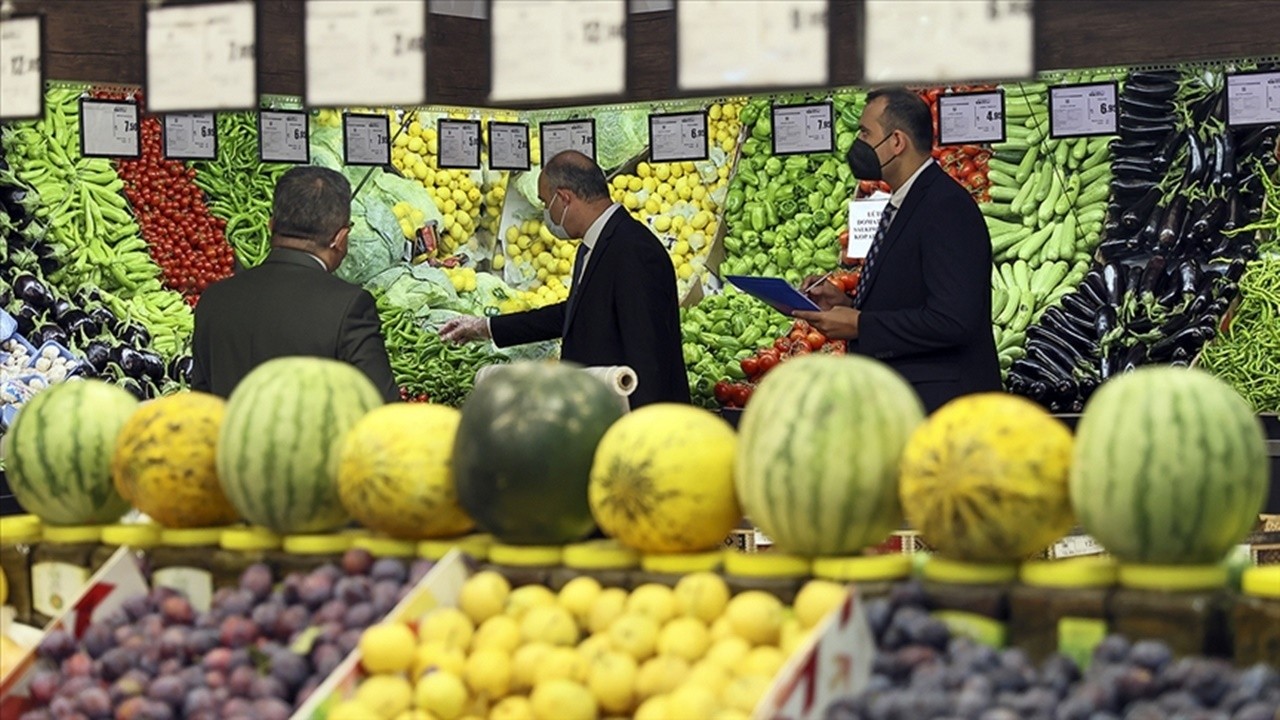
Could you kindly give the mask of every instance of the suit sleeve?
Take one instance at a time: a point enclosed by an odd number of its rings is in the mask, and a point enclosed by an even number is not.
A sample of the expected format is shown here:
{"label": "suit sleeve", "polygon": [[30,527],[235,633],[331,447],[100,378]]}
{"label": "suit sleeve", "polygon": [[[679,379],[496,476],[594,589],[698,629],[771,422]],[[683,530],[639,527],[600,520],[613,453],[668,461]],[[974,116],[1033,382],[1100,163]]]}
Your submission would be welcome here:
{"label": "suit sleeve", "polygon": [[352,301],[342,325],[339,338],[339,358],[354,365],[365,373],[382,395],[386,402],[396,402],[399,398],[399,391],[392,374],[374,299],[368,292],[361,290]]}
{"label": "suit sleeve", "polygon": [[534,342],[558,339],[562,338],[567,302],[561,302],[533,310],[490,318],[490,328],[493,341],[499,347],[506,347]]}
{"label": "suit sleeve", "polygon": [[679,333],[679,329],[670,327],[673,310],[677,304],[675,278],[670,261],[664,253],[634,253],[634,265],[625,267],[613,276],[615,304],[619,327],[626,329],[621,333],[623,358],[636,373],[639,381],[630,399],[632,407],[668,400],[666,370],[662,362],[666,355],[658,350],[669,345],[671,332]]}
{"label": "suit sleeve", "polygon": [[200,392],[211,393],[210,361],[209,320],[207,312],[209,306],[206,302],[208,297],[206,293],[205,299],[196,305],[194,312],[194,325],[192,347],[192,358],[191,389]]}
{"label": "suit sleeve", "polygon": [[[991,250],[990,239],[984,222],[972,200],[966,196],[948,193],[935,208],[928,208],[921,245],[922,281],[926,298],[923,307],[896,310],[863,312],[860,317],[859,344],[862,353],[880,359],[899,358],[968,344],[980,332],[990,332],[990,317],[984,299],[990,296]],[[898,280],[885,277],[883,281],[892,282]]]}

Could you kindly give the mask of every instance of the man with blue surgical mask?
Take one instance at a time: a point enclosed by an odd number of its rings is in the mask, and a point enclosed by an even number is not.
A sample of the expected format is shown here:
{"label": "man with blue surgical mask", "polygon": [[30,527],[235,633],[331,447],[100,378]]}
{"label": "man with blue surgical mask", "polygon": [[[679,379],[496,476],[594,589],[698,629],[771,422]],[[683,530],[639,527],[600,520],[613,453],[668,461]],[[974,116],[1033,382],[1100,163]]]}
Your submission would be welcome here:
{"label": "man with blue surgical mask", "polygon": [[572,283],[567,301],[534,310],[489,318],[461,317],[448,321],[439,332],[444,339],[456,342],[491,338],[499,347],[562,338],[561,359],[585,366],[627,365],[637,373],[638,382],[629,399],[632,408],[659,402],[690,402],[690,396],[682,352],[675,274],[667,251],[651,231],[611,200],[604,173],[590,158],[574,150],[556,154],[541,171],[537,190],[545,208],[544,221],[550,233],[562,239],[582,238],[573,268]]}

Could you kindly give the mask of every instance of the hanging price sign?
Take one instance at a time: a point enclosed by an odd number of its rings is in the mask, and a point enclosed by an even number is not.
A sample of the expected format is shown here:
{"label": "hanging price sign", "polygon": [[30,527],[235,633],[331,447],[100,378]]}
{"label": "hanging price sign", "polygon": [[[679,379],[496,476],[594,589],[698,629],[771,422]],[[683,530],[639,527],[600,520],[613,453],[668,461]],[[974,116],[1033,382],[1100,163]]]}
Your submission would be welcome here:
{"label": "hanging price sign", "polygon": [[650,162],[694,161],[705,160],[709,156],[708,141],[708,119],[705,111],[684,113],[649,115]]}
{"label": "hanging price sign", "polygon": [[298,111],[277,111],[261,110],[258,117],[259,138],[260,142],[259,157],[262,162],[300,163],[305,164],[310,162],[309,142],[309,118],[306,112]]}
{"label": "hanging price sign", "polygon": [[1118,90],[1115,82],[1105,83],[1064,85],[1049,87],[1050,138],[1065,138],[1116,134],[1118,130],[1118,119],[1117,104]]}
{"label": "hanging price sign", "polygon": [[951,93],[938,96],[939,145],[974,144],[1003,142],[1005,138],[1003,93],[998,91],[971,93]]}
{"label": "hanging price sign", "polygon": [[863,44],[866,82],[873,83],[927,82],[1029,78],[1034,74],[1034,21],[1032,0],[931,0],[927,2],[892,0],[864,0]]}
{"label": "hanging price sign", "polygon": [[307,0],[305,26],[305,105],[314,107],[421,105],[426,98],[426,2],[397,0]]}
{"label": "hanging price sign", "polygon": [[169,114],[163,117],[163,153],[165,158],[172,159],[217,160],[217,134],[215,117],[213,113],[201,114]]}
{"label": "hanging price sign", "polygon": [[455,169],[481,169],[480,150],[481,124],[475,120],[458,120],[441,118],[438,122],[437,132],[439,153],[438,165],[442,168]]}
{"label": "hanging price sign", "polygon": [[1255,72],[1230,74],[1226,76],[1227,112],[1227,120],[1229,127],[1280,123],[1280,71]]}
{"label": "hanging price sign", "polygon": [[490,13],[492,75],[490,97],[494,101],[520,101],[611,96],[622,95],[626,84],[626,0],[491,0]]}
{"label": "hanging price sign", "polygon": [[81,140],[81,154],[87,157],[123,157],[136,158],[140,156],[139,124],[139,112],[136,103],[92,100],[82,98],[80,102]]}
{"label": "hanging price sign", "polygon": [[818,103],[795,105],[772,105],[773,153],[777,155],[825,153],[833,150],[835,141],[832,103]]}
{"label": "hanging price sign", "polygon": [[149,111],[159,113],[222,109],[247,109],[257,107],[256,9],[253,2],[236,1],[147,9],[145,46],[146,70],[146,103]]}
{"label": "hanging price sign", "polygon": [[[771,0],[767,2],[742,2],[738,0],[681,0],[676,4],[677,50],[677,81],[681,90],[705,90],[721,88],[808,87],[827,85],[829,76],[828,0]],[[707,28],[714,28],[717,35],[734,40],[726,43],[707,42]],[[749,47],[751,52],[743,52],[743,47]]]}
{"label": "hanging price sign", "polygon": [[18,120],[39,118],[44,116],[44,69],[42,60],[44,52],[44,31],[43,18],[38,16],[15,16],[0,21],[0,120]]}
{"label": "hanging price sign", "polygon": [[491,121],[488,123],[489,139],[489,165],[492,170],[526,171],[531,167],[530,139],[529,125],[525,123],[511,123]]}
{"label": "hanging price sign", "polygon": [[594,161],[596,157],[595,152],[595,124],[594,119],[546,122],[540,123],[541,164],[544,165],[557,154],[566,150],[575,150],[582,153]]}
{"label": "hanging price sign", "polygon": [[348,165],[390,165],[390,141],[389,118],[384,115],[354,114],[344,114],[343,119],[344,141],[344,163]]}

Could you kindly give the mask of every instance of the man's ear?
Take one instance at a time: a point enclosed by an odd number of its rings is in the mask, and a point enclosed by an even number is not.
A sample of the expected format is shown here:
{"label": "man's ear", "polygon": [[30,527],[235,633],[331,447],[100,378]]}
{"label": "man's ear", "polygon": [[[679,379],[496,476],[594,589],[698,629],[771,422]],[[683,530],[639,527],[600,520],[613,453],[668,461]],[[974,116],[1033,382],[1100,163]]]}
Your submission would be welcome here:
{"label": "man's ear", "polygon": [[336,249],[344,250],[347,248],[350,230],[349,225],[339,230],[335,236],[332,246]]}

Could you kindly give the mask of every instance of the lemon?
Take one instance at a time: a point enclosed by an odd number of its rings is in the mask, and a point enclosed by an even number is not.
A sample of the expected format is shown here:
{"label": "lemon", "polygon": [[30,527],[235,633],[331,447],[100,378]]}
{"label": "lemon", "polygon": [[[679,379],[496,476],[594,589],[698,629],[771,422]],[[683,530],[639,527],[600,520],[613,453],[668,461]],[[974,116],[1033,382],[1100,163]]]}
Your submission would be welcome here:
{"label": "lemon", "polygon": [[733,636],[715,642],[704,656],[704,661],[717,664],[726,669],[732,669],[751,649],[751,644],[742,638]]}
{"label": "lemon", "polygon": [[714,692],[706,688],[687,683],[676,689],[667,696],[671,706],[678,708],[680,713],[686,717],[695,718],[708,718],[717,711],[720,706],[719,698]]}
{"label": "lemon", "polygon": [[758,675],[771,678],[776,676],[786,659],[786,655],[779,648],[765,645],[752,649],[734,668],[737,675],[744,676]]}
{"label": "lemon", "polygon": [[535,720],[532,703],[528,698],[521,696],[511,696],[501,699],[490,711],[488,720]]}
{"label": "lemon", "polygon": [[492,617],[501,614],[511,591],[508,581],[500,574],[490,571],[483,571],[469,578],[464,584],[459,594],[458,607],[477,625]]}
{"label": "lemon", "polygon": [[534,672],[534,686],[555,679],[571,680],[576,682],[585,681],[588,675],[588,665],[586,661],[575,649],[563,647],[553,647],[542,658],[541,662]]}
{"label": "lemon", "polygon": [[504,697],[510,692],[512,681],[512,665],[511,656],[499,650],[478,650],[467,657],[464,677],[467,685],[473,693],[493,699]]}
{"label": "lemon", "polygon": [[[456,608],[436,608],[428,613],[419,625],[418,634],[419,640],[425,643],[438,642],[452,648],[465,649],[469,646],[475,630],[473,623],[466,613]],[[455,276],[465,287],[466,279],[461,276]]]}
{"label": "lemon", "polygon": [[658,656],[645,661],[640,667],[636,680],[636,692],[639,697],[645,698],[668,693],[683,684],[689,672],[689,664],[683,659],[672,656]]}
{"label": "lemon", "polygon": [[741,676],[730,682],[721,693],[720,700],[725,707],[748,713],[752,712],[771,684],[771,678],[760,676]]}
{"label": "lemon", "polygon": [[641,162],[637,164],[636,171],[637,175],[642,178],[648,177],[652,174],[654,166],[651,165],[647,162]]}
{"label": "lemon", "polygon": [[613,652],[612,642],[607,633],[597,633],[587,638],[577,645],[576,651],[589,664],[594,662],[606,653]]}
{"label": "lemon", "polygon": [[489,619],[480,625],[472,639],[471,650],[475,651],[483,649],[496,649],[509,653],[513,652],[520,643],[520,630],[517,621],[508,615],[499,615]]}
{"label": "lemon", "polygon": [[536,720],[595,720],[598,716],[598,708],[595,698],[589,690],[580,683],[557,679],[541,683],[533,690],[530,698]]}
{"label": "lemon", "polygon": [[627,592],[619,588],[606,588],[600,593],[593,602],[588,617],[587,628],[590,632],[594,633],[607,631],[615,620],[625,612],[628,597]]}
{"label": "lemon", "polygon": [[671,226],[671,218],[667,216],[660,216],[654,219],[654,230],[661,232],[665,232],[669,230]]}
{"label": "lemon", "polygon": [[533,687],[537,672],[547,654],[552,650],[553,646],[546,643],[530,643],[518,647],[511,657],[511,688],[513,692],[525,692]]}
{"label": "lemon", "polygon": [[592,663],[588,672],[588,687],[603,710],[611,714],[625,714],[630,712],[635,702],[635,686],[638,673],[638,665],[630,656],[619,652],[605,652]]}
{"label": "lemon", "polygon": [[656,648],[659,625],[654,619],[646,615],[628,612],[613,622],[607,631],[613,648],[625,652],[638,661],[645,660],[653,655]]}
{"label": "lemon", "polygon": [[691,617],[680,617],[672,620],[662,627],[658,637],[657,648],[659,654],[677,656],[691,662],[698,660],[706,653],[711,643],[709,631],[701,620]]}
{"label": "lemon", "polygon": [[452,648],[442,643],[424,643],[417,648],[412,668],[412,677],[419,677],[425,673],[434,670],[444,670],[459,675],[463,673],[465,667],[466,657],[462,648]]}
{"label": "lemon", "polygon": [[805,629],[813,628],[830,612],[841,605],[847,596],[847,588],[843,585],[835,582],[823,580],[810,580],[804,585],[796,596],[794,603],[795,615]]}
{"label": "lemon", "polygon": [[777,644],[784,613],[781,602],[773,595],[760,591],[746,591],[734,597],[726,608],[726,615],[735,634],[749,641],[754,645]]}
{"label": "lemon", "polygon": [[377,709],[355,699],[351,699],[343,702],[333,708],[328,714],[328,720],[367,720],[374,718],[381,717]]}
{"label": "lemon", "polygon": [[372,626],[364,631],[359,642],[364,668],[371,673],[395,673],[409,670],[413,663],[415,655],[416,643],[413,632],[406,624],[391,622],[385,622]]}
{"label": "lemon", "polygon": [[519,621],[529,609],[534,607],[552,605],[556,604],[556,596],[550,589],[541,585],[530,585],[514,589],[508,598],[505,613]]}
{"label": "lemon", "polygon": [[667,586],[655,583],[647,583],[641,585],[633,590],[628,599],[626,609],[628,613],[637,613],[646,615],[660,624],[665,622],[676,615],[676,606],[673,590]]}
{"label": "lemon", "polygon": [[710,632],[713,642],[717,642],[721,640],[735,636],[733,625],[726,615],[722,615],[713,622],[710,627]]}
{"label": "lemon", "polygon": [[667,696],[663,695],[649,697],[638,707],[633,720],[671,720],[676,716],[671,711],[677,709],[669,704]]}
{"label": "lemon", "polygon": [[422,709],[416,708],[412,708],[403,711],[394,717],[394,720],[438,720],[436,716]]}
{"label": "lemon", "polygon": [[358,688],[355,694],[355,700],[375,709],[381,717],[390,718],[410,709],[413,699],[413,686],[401,675],[374,675],[365,679]]}
{"label": "lemon", "polygon": [[466,687],[462,679],[455,674],[438,670],[423,677],[418,682],[414,691],[414,702],[416,706],[427,710],[442,720],[455,720],[462,715],[468,699]]}
{"label": "lemon", "polygon": [[708,661],[703,661],[694,665],[684,683],[686,685],[696,685],[707,689],[718,695],[730,681],[732,677],[728,668],[717,663]]}
{"label": "lemon", "polygon": [[724,708],[711,716],[709,720],[750,720],[750,714],[736,709]]}

